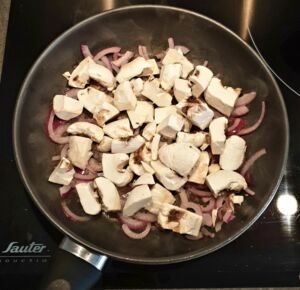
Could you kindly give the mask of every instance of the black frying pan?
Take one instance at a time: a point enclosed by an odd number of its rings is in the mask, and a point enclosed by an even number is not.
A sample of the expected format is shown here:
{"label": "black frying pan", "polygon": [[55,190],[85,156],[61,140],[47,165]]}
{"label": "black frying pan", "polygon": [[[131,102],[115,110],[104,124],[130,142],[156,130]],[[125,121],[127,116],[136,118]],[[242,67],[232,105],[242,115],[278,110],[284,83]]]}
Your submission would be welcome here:
{"label": "black frying pan", "polygon": [[[103,13],[90,18],[71,28],[57,39],[43,52],[30,71],[21,89],[16,108],[14,123],[14,150],[19,170],[28,191],[36,204],[52,223],[74,241],[95,252],[128,262],[146,264],[162,264],[180,262],[206,255],[222,247],[238,237],[256,221],[271,201],[279,185],[287,159],[288,143],[288,120],[282,96],[274,79],[264,64],[247,44],[224,26],[204,16],[186,10],[164,6],[145,5],[122,8]],[[261,101],[266,99],[267,111],[263,124],[253,135],[246,137],[248,146],[248,155],[263,147],[267,148],[268,154],[253,167],[252,171],[256,195],[250,198],[238,209],[237,218],[213,238],[197,241],[191,241],[170,232],[155,231],[143,240],[131,240],[124,235],[119,225],[100,216],[87,223],[78,223],[70,221],[62,212],[57,187],[47,181],[51,168],[51,159],[55,146],[46,137],[44,131],[44,121],[53,95],[64,90],[66,82],[60,75],[66,70],[71,70],[73,65],[82,57],[79,48],[81,43],[86,43],[94,50],[114,45],[118,45],[125,49],[135,49],[138,44],[143,44],[156,53],[166,46],[166,39],[172,35],[178,43],[188,46],[192,50],[188,57],[195,63],[201,63],[205,60],[209,60],[209,67],[216,73],[220,73],[225,84],[241,87],[246,91],[255,90],[259,96],[251,106],[251,112],[248,118],[249,124],[255,120],[259,114]],[[56,274],[49,280],[60,277],[69,281],[74,289],[85,289],[94,276],[87,263],[83,263],[81,270],[73,275],[75,268],[67,262],[78,263],[64,252],[64,261],[60,268],[56,267]],[[79,284],[78,280],[84,276],[86,279],[85,284]],[[59,273],[68,270],[69,274]],[[73,278],[77,279],[75,284]]]}

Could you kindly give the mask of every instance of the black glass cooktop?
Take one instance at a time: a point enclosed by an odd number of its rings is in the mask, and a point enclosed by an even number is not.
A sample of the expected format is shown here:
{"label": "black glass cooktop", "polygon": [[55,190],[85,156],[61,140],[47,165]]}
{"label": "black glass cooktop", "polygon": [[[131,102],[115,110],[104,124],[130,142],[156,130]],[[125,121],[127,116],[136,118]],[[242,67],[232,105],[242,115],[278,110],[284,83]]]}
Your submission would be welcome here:
{"label": "black glass cooktop", "polygon": [[45,270],[62,236],[40,213],[34,206],[21,183],[13,158],[11,128],[14,106],[21,83],[33,62],[47,45],[65,30],[81,20],[105,10],[126,5],[146,3],[167,4],[193,10],[206,15],[226,25],[258,49],[264,59],[283,82],[279,82],[288,109],[291,135],[289,159],[283,180],[275,198],[263,216],[244,234],[231,244],[208,256],[189,262],[166,266],[150,266],[132,265],[114,261],[108,262],[104,272],[104,287],[109,288],[162,288],[231,287],[300,286],[300,225],[298,206],[300,195],[300,135],[298,131],[298,125],[300,121],[299,42],[300,32],[299,1],[253,0],[225,0],[221,1],[201,0],[140,1],[120,0],[12,0],[0,93],[0,224],[0,289],[35,289],[36,283]]}

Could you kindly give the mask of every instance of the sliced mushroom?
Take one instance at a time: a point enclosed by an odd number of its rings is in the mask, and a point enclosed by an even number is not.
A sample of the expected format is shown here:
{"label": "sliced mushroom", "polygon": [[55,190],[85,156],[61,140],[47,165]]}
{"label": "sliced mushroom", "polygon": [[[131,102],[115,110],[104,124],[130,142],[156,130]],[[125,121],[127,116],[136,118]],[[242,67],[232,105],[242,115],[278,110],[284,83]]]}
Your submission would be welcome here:
{"label": "sliced mushroom", "polygon": [[97,108],[95,111],[94,115],[93,113],[93,118],[96,120],[98,125],[100,126],[104,126],[105,123],[113,118],[119,114],[119,110],[111,104],[107,102],[102,102]]}
{"label": "sliced mushroom", "polygon": [[172,139],[176,138],[176,134],[182,129],[184,123],[183,121],[183,117],[180,115],[176,113],[170,115],[159,124],[157,128],[157,132],[166,137]]}
{"label": "sliced mushroom", "polygon": [[99,177],[94,180],[95,185],[97,188],[102,199],[102,202],[104,206],[103,209],[107,212],[117,211],[121,210],[121,205],[120,196],[116,187],[110,180],[104,177]]}
{"label": "sliced mushroom", "polygon": [[104,134],[102,129],[98,126],[94,124],[87,122],[75,122],[68,127],[67,130],[68,133],[74,135],[83,135],[87,136],[95,142],[99,143],[103,138]]}
{"label": "sliced mushroom", "polygon": [[93,59],[91,57],[87,57],[81,61],[78,66],[74,69],[69,78],[68,85],[72,87],[79,88],[84,88],[87,83],[88,83],[90,78],[89,73],[89,66],[94,63]]}
{"label": "sliced mushroom", "polygon": [[158,152],[160,141],[161,136],[159,134],[155,134],[155,135],[151,143],[151,156],[152,160],[157,160],[158,156]]}
{"label": "sliced mushroom", "polygon": [[120,84],[119,84],[114,93],[114,104],[117,108],[119,111],[130,110],[134,110],[136,106],[137,100],[135,94],[134,94],[131,86],[129,81],[125,81]]}
{"label": "sliced mushroom", "polygon": [[145,123],[153,122],[153,117],[154,109],[152,103],[144,101],[137,101],[137,102],[136,106],[134,110],[128,110],[127,113],[133,128],[135,129]]}
{"label": "sliced mushroom", "polygon": [[208,173],[208,168],[210,159],[209,156],[208,152],[204,151],[199,153],[201,154],[200,155],[198,160],[194,168],[193,169],[189,178],[189,181],[192,182],[199,184],[203,184],[205,183],[205,179]]}
{"label": "sliced mushroom", "polygon": [[142,135],[147,141],[151,141],[155,134],[156,130],[156,123],[154,122],[150,122],[152,123],[149,123],[144,127]]}
{"label": "sliced mushroom", "polygon": [[137,180],[133,182],[133,186],[144,185],[151,185],[155,184],[155,182],[152,174],[148,173],[144,173],[146,174],[141,175]]}
{"label": "sliced mushroom", "polygon": [[163,184],[163,186],[169,190],[177,190],[181,187],[187,182],[187,178],[178,176],[174,171],[164,165],[158,160],[156,161],[151,161],[151,167],[154,169],[156,178]]}
{"label": "sliced mushroom", "polygon": [[78,116],[82,113],[83,109],[83,107],[81,103],[77,100],[71,98],[64,95],[56,95],[53,100],[53,110],[56,116],[61,119],[67,121]]}
{"label": "sliced mushroom", "polygon": [[84,210],[87,214],[94,215],[98,214],[101,210],[101,205],[98,200],[97,194],[94,191],[90,183],[79,183],[75,185],[79,198],[80,202]]}
{"label": "sliced mushroom", "polygon": [[121,66],[121,68],[116,77],[117,81],[120,83],[125,82],[123,81],[128,81],[134,77],[138,76],[142,73],[145,68],[149,68],[150,66],[147,62],[143,57],[138,57],[133,60],[132,61]]}
{"label": "sliced mushroom", "polygon": [[98,150],[102,152],[107,152],[111,151],[111,144],[113,139],[107,136],[104,136],[103,138],[97,147]]}
{"label": "sliced mushroom", "polygon": [[167,64],[162,67],[160,77],[160,82],[161,86],[165,91],[169,92],[174,85],[176,79],[179,79],[181,74],[182,68],[181,64]]}
{"label": "sliced mushroom", "polygon": [[99,64],[93,63],[92,62],[89,66],[89,76],[94,80],[98,82],[103,86],[105,87],[110,91],[112,91],[115,86],[115,79],[111,71],[104,66]]}
{"label": "sliced mushroom", "polygon": [[199,147],[204,143],[206,135],[204,132],[190,133],[178,132],[176,142],[179,143],[190,143],[197,147]]}
{"label": "sliced mushroom", "polygon": [[130,127],[130,123],[128,118],[124,118],[104,125],[103,129],[104,133],[114,139],[125,138],[129,138],[127,137],[133,136],[133,132]]}
{"label": "sliced mushroom", "polygon": [[130,139],[128,140],[118,140],[116,139],[112,140],[111,147],[111,152],[114,153],[130,153],[134,152],[140,148],[145,142],[144,138],[139,135],[136,136],[128,138]]}
{"label": "sliced mushroom", "polygon": [[193,145],[189,143],[174,143],[169,145],[164,146],[159,149],[159,158],[161,162],[171,169],[175,171],[182,176],[187,176],[192,170],[198,160],[200,156],[200,150]]}
{"label": "sliced mushroom", "polygon": [[133,178],[133,174],[129,167],[128,166],[125,170],[124,168],[128,163],[129,159],[128,155],[123,153],[112,154],[104,153],[102,157],[103,172],[104,176],[105,177],[110,180],[116,185],[120,187],[127,185],[132,179]]}
{"label": "sliced mushroom", "polygon": [[62,158],[58,165],[55,168],[51,174],[48,180],[50,182],[63,185],[69,185],[71,182],[75,173],[75,171],[70,161],[66,158]]}

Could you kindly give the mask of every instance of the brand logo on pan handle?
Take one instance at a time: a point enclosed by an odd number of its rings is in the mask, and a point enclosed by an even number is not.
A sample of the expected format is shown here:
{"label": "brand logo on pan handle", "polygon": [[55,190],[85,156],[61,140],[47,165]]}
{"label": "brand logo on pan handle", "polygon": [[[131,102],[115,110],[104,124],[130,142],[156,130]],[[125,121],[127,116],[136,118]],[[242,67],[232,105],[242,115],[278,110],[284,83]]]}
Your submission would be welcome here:
{"label": "brand logo on pan handle", "polygon": [[20,254],[39,254],[43,252],[46,248],[46,246],[45,245],[41,243],[31,242],[30,244],[24,245],[18,244],[20,243],[16,241],[12,241],[6,248],[7,249],[2,250],[1,253],[5,253]]}

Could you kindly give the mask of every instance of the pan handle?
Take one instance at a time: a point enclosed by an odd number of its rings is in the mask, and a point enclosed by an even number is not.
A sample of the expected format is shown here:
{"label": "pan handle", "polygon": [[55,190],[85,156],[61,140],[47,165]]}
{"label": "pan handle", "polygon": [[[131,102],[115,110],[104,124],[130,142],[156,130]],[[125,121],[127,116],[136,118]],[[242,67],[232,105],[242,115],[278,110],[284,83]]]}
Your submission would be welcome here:
{"label": "pan handle", "polygon": [[107,260],[107,256],[101,255],[94,253],[73,241],[65,236],[53,258],[49,270],[43,278],[39,290],[88,290],[102,277],[102,270]]}

